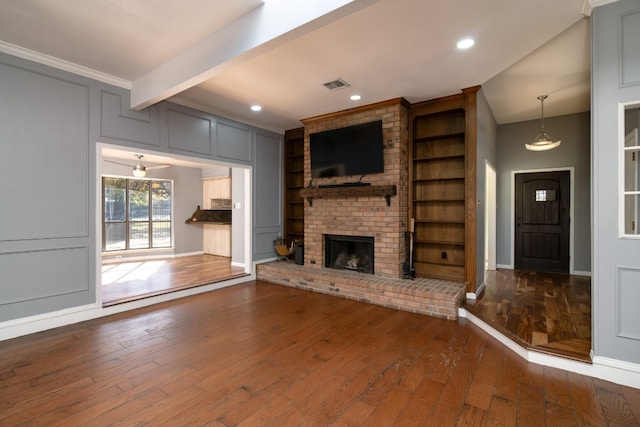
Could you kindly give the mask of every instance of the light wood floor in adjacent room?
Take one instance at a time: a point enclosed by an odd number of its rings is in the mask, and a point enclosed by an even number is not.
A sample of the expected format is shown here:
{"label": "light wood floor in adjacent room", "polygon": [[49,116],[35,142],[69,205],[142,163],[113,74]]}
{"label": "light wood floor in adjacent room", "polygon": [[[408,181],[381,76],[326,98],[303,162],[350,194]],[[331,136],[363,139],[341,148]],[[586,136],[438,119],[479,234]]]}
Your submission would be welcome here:
{"label": "light wood floor in adjacent room", "polygon": [[102,285],[101,289],[103,306],[108,306],[203,285],[219,282],[247,275],[242,267],[231,266],[230,258],[212,255],[205,254],[173,258],[153,259],[142,261],[125,261],[118,263],[103,263],[102,268]]}
{"label": "light wood floor in adjacent room", "polygon": [[450,321],[262,282],[251,282],[3,342],[0,346],[0,426],[101,426],[105,425],[230,426],[451,426],[455,425],[504,426],[637,425],[640,421],[640,390],[524,361],[467,320]]}
{"label": "light wood floor in adjacent room", "polygon": [[589,277],[516,270],[500,270],[488,272],[485,290],[478,300],[474,303],[467,301],[465,308],[484,321],[525,347],[530,349],[583,361],[590,362],[591,336],[591,281]]}

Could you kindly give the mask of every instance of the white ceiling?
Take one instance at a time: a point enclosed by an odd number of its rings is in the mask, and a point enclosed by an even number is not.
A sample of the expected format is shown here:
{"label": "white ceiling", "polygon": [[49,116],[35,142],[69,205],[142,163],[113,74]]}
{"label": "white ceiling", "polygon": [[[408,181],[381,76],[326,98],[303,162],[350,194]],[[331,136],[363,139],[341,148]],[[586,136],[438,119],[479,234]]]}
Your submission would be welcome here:
{"label": "white ceiling", "polygon": [[[537,118],[541,112],[537,95],[548,94],[544,115],[553,116],[589,110],[590,50],[589,17],[590,8],[608,0],[412,0],[272,0],[173,0],[4,0],[0,2],[0,50],[64,68],[131,89],[135,107],[164,98],[278,132],[300,126],[301,119],[398,97],[414,102],[457,93],[463,88],[481,84],[498,124]],[[476,38],[476,46],[468,51],[457,51],[455,42],[466,35]],[[328,91],[322,84],[337,78],[345,79],[352,87]],[[253,102],[264,106],[259,114],[248,110]],[[348,98],[353,93],[362,94],[362,101],[354,102]]]}

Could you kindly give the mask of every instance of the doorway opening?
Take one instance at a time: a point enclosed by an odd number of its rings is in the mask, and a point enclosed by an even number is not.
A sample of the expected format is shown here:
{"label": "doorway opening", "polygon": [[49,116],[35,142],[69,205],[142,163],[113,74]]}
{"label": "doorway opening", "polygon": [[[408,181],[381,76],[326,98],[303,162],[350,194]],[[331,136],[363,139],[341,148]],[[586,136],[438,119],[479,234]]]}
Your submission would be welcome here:
{"label": "doorway opening", "polygon": [[[515,263],[517,217],[516,212],[516,177],[521,174],[524,178],[530,174],[535,178],[546,178],[545,173],[561,172],[569,176],[569,187],[562,190],[562,196],[568,196],[568,204],[563,207],[571,220],[574,210],[574,169],[569,168],[511,171],[511,211],[509,229],[511,233],[511,265],[499,266],[494,270],[488,269],[485,276],[485,285],[475,301],[468,299],[466,309],[503,334],[528,349],[582,361],[590,363],[591,335],[591,279],[586,275],[575,275],[573,262],[574,234],[573,222],[569,220],[567,251],[569,258],[568,267],[563,273],[547,272],[540,269],[521,269],[520,265]],[[533,203],[544,203],[541,199],[546,198],[549,203],[554,197],[553,191],[537,192],[539,202],[535,202],[536,191],[532,191]],[[528,181],[533,190],[554,190],[542,183],[534,181]],[[487,166],[487,187],[491,186],[491,172]],[[485,231],[488,227],[490,213],[486,213]],[[490,192],[487,188],[487,210],[490,203]],[[488,231],[485,237],[485,251],[490,235]],[[488,267],[489,254],[485,261]]]}
{"label": "doorway opening", "polygon": [[496,240],[497,234],[497,174],[492,165],[486,162],[485,167],[486,178],[485,187],[485,241],[484,278],[486,278],[487,272],[496,270],[497,246]]}
{"label": "doorway opening", "polygon": [[[163,153],[134,151],[130,148],[98,143],[97,162],[98,176],[119,176],[129,178],[133,171],[125,162],[135,153],[143,153],[148,164],[161,162],[167,166],[158,171],[148,167],[147,179],[170,179],[173,183],[171,198],[171,246],[166,248],[103,252],[99,243],[97,258],[101,267],[97,273],[97,301],[104,307],[183,290],[240,278],[251,274],[251,244],[246,241],[250,236],[250,172],[248,168]],[[231,224],[187,224],[185,220],[191,216],[196,208],[213,209],[210,204],[221,199],[236,202],[224,208],[231,210]],[[99,182],[96,187],[98,220],[97,225],[98,242],[102,240],[104,207],[102,186]],[[105,159],[117,159],[110,162]]]}

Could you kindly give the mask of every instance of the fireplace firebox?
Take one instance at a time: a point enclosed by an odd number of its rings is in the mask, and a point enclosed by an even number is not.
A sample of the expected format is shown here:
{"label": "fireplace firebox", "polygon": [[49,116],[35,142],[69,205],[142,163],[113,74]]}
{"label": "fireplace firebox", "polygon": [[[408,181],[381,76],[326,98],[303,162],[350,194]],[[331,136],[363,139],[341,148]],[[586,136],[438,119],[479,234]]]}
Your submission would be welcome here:
{"label": "fireplace firebox", "polygon": [[324,266],[328,268],[343,269],[365,273],[374,274],[374,237],[356,236],[332,235],[328,234],[324,236],[325,244]]}

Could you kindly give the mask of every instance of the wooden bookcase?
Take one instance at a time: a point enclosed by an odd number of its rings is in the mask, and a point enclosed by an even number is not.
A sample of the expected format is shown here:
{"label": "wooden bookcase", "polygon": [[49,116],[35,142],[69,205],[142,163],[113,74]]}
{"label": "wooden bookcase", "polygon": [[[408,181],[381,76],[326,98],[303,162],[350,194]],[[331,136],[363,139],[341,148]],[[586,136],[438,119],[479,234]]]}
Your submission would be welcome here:
{"label": "wooden bookcase", "polygon": [[476,184],[475,147],[476,141],[475,118],[475,96],[477,89],[466,91],[462,94],[412,105],[410,113],[409,181],[409,214],[415,220],[414,251],[414,265],[417,276],[451,280],[466,281],[468,290],[475,291],[475,214]]}
{"label": "wooden bookcase", "polygon": [[298,128],[285,131],[284,142],[284,195],[283,199],[285,205],[283,209],[284,217],[284,238],[287,244],[294,240],[302,240],[304,236],[304,200],[300,193],[304,186],[304,128]]}

